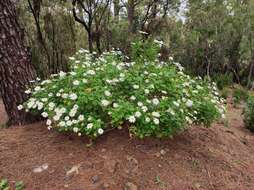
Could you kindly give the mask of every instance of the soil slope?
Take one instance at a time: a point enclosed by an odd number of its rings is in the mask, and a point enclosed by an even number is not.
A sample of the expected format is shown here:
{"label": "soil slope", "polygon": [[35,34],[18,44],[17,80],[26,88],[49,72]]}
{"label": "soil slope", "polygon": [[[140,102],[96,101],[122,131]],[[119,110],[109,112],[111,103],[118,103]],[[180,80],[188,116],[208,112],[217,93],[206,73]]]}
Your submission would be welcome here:
{"label": "soil slope", "polygon": [[[92,147],[86,147],[88,140],[84,137],[78,137],[66,134],[61,134],[55,131],[48,131],[43,122],[25,126],[0,129],[0,179],[6,178],[12,183],[22,180],[25,184],[27,190],[101,190],[105,189],[114,190],[128,189],[133,190],[158,190],[162,189],[173,190],[254,190],[254,135],[243,127],[242,114],[242,108],[235,109],[229,103],[228,108],[228,128],[219,123],[214,124],[211,128],[193,127],[173,139],[159,140],[153,139],[139,140],[130,138],[126,130],[116,130],[98,139]],[[4,123],[7,119],[2,102],[0,102],[0,124]]]}

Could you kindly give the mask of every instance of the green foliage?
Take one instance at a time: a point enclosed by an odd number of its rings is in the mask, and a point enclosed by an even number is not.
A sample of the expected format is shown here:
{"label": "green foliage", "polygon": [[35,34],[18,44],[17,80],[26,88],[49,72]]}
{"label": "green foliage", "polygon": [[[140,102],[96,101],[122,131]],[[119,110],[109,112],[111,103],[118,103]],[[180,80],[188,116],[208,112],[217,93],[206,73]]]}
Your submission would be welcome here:
{"label": "green foliage", "polygon": [[[91,27],[93,50],[98,52],[115,48],[119,48],[127,55],[131,55],[131,42],[140,35],[138,31],[142,30],[147,32],[150,40],[159,38],[163,40],[167,49],[167,56],[172,56],[185,67],[188,73],[192,73],[203,77],[209,74],[212,78],[215,74],[215,79],[219,88],[220,89],[234,82],[249,86],[254,77],[250,72],[250,67],[253,60],[253,52],[254,42],[253,38],[254,26],[254,1],[237,1],[233,0],[223,1],[188,1],[188,2],[176,0],[170,1],[157,1],[155,2],[134,0],[125,2],[127,7],[134,7],[133,11],[120,11],[123,2],[119,1],[113,1],[113,6],[117,10],[108,9],[104,11],[101,9],[102,4],[98,0],[98,7],[91,6],[91,12],[96,13],[93,18]],[[63,1],[57,0],[53,1],[45,0],[39,4],[36,0],[31,0],[32,4],[38,4],[36,12],[42,35],[42,43],[33,17],[26,1],[19,1],[18,6],[19,20],[24,27],[27,46],[31,48],[31,57],[39,77],[45,77],[52,73],[56,73],[61,70],[68,71],[67,62],[67,58],[81,47],[88,48],[88,35],[83,25],[76,22],[71,11],[73,7],[71,1]],[[149,44],[147,45],[149,54],[145,54],[145,58],[149,60],[152,56],[157,56]],[[134,59],[145,59],[140,57],[141,53],[136,51],[130,56]],[[143,45],[137,40],[136,50],[141,50],[138,46]],[[81,6],[78,15],[81,16]],[[179,17],[178,13],[185,14]],[[183,17],[186,22],[182,22]]]}
{"label": "green foliage", "polygon": [[227,99],[227,97],[228,97],[230,93],[230,89],[225,87],[226,88],[223,88],[220,92],[222,98]]}
{"label": "green foliage", "polygon": [[141,41],[140,39],[133,41],[131,48],[131,57],[133,60],[134,61],[138,63],[143,63],[147,61],[152,61],[156,60],[157,57],[158,59],[158,53],[160,48],[163,43],[157,40],[153,41],[149,39],[150,40],[145,40]]}
{"label": "green foliage", "polygon": [[244,112],[244,119],[245,127],[251,131],[254,132],[254,96],[252,95],[253,96],[249,96],[249,97],[246,104]]}
{"label": "green foliage", "polygon": [[228,87],[233,84],[233,78],[232,74],[228,73],[230,74],[217,74],[213,76],[215,77],[213,77],[216,83],[218,88],[221,90],[225,88],[226,87]]}
{"label": "green foliage", "polygon": [[110,128],[115,128],[128,127],[131,134],[140,138],[151,136],[160,138],[165,137],[170,137],[183,130],[189,125],[194,124],[203,124],[207,126],[211,124],[214,120],[224,117],[224,111],[223,101],[220,97],[215,83],[211,84],[203,80],[199,77],[193,78],[183,72],[183,67],[178,63],[171,60],[167,62],[161,62],[156,59],[155,53],[156,45],[146,46],[152,42],[139,42],[134,44],[133,57],[131,57],[132,62],[124,62],[124,56],[118,51],[107,52],[96,58],[85,50],[81,50],[76,53],[75,57],[70,57],[70,63],[73,69],[70,73],[63,72],[53,75],[50,79],[34,83],[36,84],[25,92],[31,94],[31,98],[17,108],[41,113],[43,117],[47,118],[48,129],[55,128],[61,131],[67,131],[76,133],[80,136],[85,134],[91,138],[95,138],[101,135]]}
{"label": "green foliage", "polygon": [[163,179],[162,181],[159,175],[157,175],[156,174],[155,183],[162,188],[166,187],[167,186],[166,183],[165,181],[164,183]]}
{"label": "green foliage", "polygon": [[233,101],[235,106],[241,103],[241,101],[246,101],[248,98],[248,91],[243,88],[239,87],[237,87],[237,88],[233,90]]}
{"label": "green foliage", "polygon": [[17,181],[19,182],[16,182],[15,186],[15,190],[23,190],[25,187],[24,183],[21,181]]}
{"label": "green foliage", "polygon": [[9,187],[7,179],[4,179],[0,180],[0,190],[9,190]]}
{"label": "green foliage", "polygon": [[[4,179],[0,180],[0,190],[10,190],[10,187],[7,179]],[[15,190],[24,190],[25,186],[23,182],[21,181],[17,181],[19,182],[16,182],[15,186]]]}

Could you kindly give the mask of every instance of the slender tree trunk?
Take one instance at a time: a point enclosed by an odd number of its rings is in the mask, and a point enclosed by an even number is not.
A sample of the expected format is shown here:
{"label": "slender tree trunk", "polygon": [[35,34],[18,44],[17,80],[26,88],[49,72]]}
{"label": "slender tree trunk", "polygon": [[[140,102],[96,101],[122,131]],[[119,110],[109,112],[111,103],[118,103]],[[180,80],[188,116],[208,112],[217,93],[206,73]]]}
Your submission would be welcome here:
{"label": "slender tree trunk", "polygon": [[240,69],[239,60],[240,56],[239,52],[240,48],[240,44],[242,39],[242,34],[239,34],[238,39],[237,37],[235,41],[234,41],[230,50],[229,60],[229,64],[230,68],[234,75],[234,81],[238,83],[239,85],[240,81],[239,75]]}
{"label": "slender tree trunk", "polygon": [[254,55],[253,53],[251,60],[249,68],[248,79],[247,87],[250,88],[251,88],[253,84],[252,83],[252,78],[254,67]]}
{"label": "slender tree trunk", "polygon": [[43,36],[40,24],[40,16],[41,4],[41,0],[33,0],[33,6],[30,0],[28,0],[28,4],[31,11],[34,19],[37,32],[37,39],[41,48],[42,48],[46,55],[48,63],[43,63],[43,74],[44,76],[48,76],[50,73],[50,69],[51,59],[49,51],[47,45]]}
{"label": "slender tree trunk", "polygon": [[134,33],[134,21],[135,5],[135,1],[133,0],[128,0],[127,10],[128,14],[129,30],[129,32]]}
{"label": "slender tree trunk", "polygon": [[29,57],[23,42],[24,37],[22,33],[21,29],[17,21],[17,17],[15,8],[13,2],[10,0],[4,0],[0,2],[0,90],[5,107],[7,113],[9,118],[8,125],[13,125],[11,124],[19,125],[27,123],[33,121],[35,117],[33,117],[29,114],[24,111],[19,111],[16,107],[28,98],[24,92],[29,81],[33,80],[36,76],[35,71],[32,65]]}
{"label": "slender tree trunk", "polygon": [[88,40],[89,52],[92,53],[93,51],[93,44],[92,35],[90,31],[88,31]]}
{"label": "slender tree trunk", "polygon": [[102,53],[101,48],[101,41],[100,43],[101,37],[101,33],[99,29],[99,26],[97,25],[94,27],[96,28],[95,35],[95,40],[98,53],[101,54]]}
{"label": "slender tree trunk", "polygon": [[118,0],[113,0],[114,8],[114,18],[116,22],[119,22],[119,18],[120,6],[120,1]]}

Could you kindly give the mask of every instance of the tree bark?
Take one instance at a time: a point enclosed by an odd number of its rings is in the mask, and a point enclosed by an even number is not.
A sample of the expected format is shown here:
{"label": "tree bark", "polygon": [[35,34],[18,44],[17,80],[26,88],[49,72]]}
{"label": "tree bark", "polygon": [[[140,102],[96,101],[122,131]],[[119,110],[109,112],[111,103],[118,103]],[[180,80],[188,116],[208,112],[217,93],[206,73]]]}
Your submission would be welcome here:
{"label": "tree bark", "polygon": [[20,125],[28,123],[34,121],[35,117],[33,117],[28,113],[24,111],[18,111],[17,106],[25,101],[28,97],[24,92],[28,84],[32,80],[36,77],[35,71],[31,63],[31,61],[23,42],[24,37],[22,33],[21,29],[17,21],[17,16],[15,8],[13,2],[9,0],[0,1],[0,90],[5,108],[9,118],[8,125]]}

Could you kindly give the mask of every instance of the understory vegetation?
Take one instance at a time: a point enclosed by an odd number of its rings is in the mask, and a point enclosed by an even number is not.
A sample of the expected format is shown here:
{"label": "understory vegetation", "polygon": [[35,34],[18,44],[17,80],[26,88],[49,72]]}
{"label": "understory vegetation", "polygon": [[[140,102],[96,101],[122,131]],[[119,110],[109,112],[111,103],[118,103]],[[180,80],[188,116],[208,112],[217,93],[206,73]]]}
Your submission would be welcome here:
{"label": "understory vegetation", "polygon": [[254,132],[254,96],[252,95],[250,95],[247,101],[244,112],[244,121],[246,128],[253,132]]}
{"label": "understory vegetation", "polygon": [[191,77],[184,73],[184,68],[170,57],[168,61],[159,61],[160,54],[157,54],[163,42],[148,40],[144,41],[140,40],[132,44],[132,57],[127,57],[117,50],[103,53],[101,56],[97,57],[83,49],[79,50],[74,56],[69,58],[70,67],[72,68],[70,72],[66,73],[62,71],[60,73],[52,75],[50,79],[39,81],[32,81],[34,86],[25,92],[32,95],[23,105],[19,105],[19,109],[39,113],[47,120],[48,129],[55,128],[60,131],[70,131],[78,134],[79,136],[86,135],[91,138],[95,138],[101,135],[106,131],[112,128],[118,128],[127,127],[132,135],[142,138],[150,136],[160,137],[171,137],[189,126],[193,124],[202,124],[208,127],[214,120],[226,117],[225,116],[224,100],[220,97],[215,83],[210,83],[200,77]]}
{"label": "understory vegetation", "polygon": [[[4,179],[0,180],[0,190],[11,190],[10,185],[7,179]],[[23,182],[21,181],[19,181],[15,183],[15,187],[14,187],[15,189],[13,190],[24,190],[25,186]]]}

